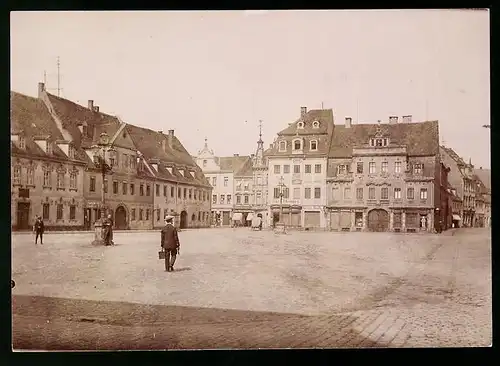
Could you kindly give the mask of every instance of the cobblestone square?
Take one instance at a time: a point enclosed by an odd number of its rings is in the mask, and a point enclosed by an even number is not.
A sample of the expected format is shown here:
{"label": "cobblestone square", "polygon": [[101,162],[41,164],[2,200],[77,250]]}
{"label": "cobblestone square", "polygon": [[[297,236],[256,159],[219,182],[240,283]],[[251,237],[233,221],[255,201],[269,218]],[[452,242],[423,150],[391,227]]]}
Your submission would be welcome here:
{"label": "cobblestone square", "polygon": [[203,348],[359,347],[488,346],[491,342],[491,241],[488,229],[462,229],[439,235],[428,234],[299,232],[277,235],[269,231],[251,231],[245,228],[185,230],[180,233],[181,251],[173,273],[165,273],[163,262],[158,259],[159,232],[116,232],[114,247],[93,247],[91,233],[61,234],[47,232],[43,246],[36,245],[30,234],[14,234],[12,241],[12,277],[17,284],[13,291],[13,320],[14,348],[58,349]]}

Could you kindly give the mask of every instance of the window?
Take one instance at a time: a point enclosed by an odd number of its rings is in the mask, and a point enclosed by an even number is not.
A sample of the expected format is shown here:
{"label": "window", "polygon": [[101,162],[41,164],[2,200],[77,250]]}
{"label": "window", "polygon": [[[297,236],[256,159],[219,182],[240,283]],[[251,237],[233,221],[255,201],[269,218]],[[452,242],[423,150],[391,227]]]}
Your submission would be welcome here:
{"label": "window", "polygon": [[300,188],[294,188],[293,191],[293,199],[300,199]]}
{"label": "window", "polygon": [[427,200],[427,188],[421,188],[420,191],[420,199],[423,200]]}
{"label": "window", "polygon": [[394,165],[394,169],[395,173],[401,173],[401,163],[400,161],[396,161]]}
{"label": "window", "polygon": [[358,161],[356,170],[358,174],[363,174],[363,162],[359,162]]}
{"label": "window", "polygon": [[420,164],[415,164],[414,167],[414,174],[421,174],[422,172],[422,165]]}
{"label": "window", "polygon": [[283,192],[283,198],[288,199],[289,197],[289,188],[283,188],[282,194]]}
{"label": "window", "polygon": [[118,183],[117,181],[113,181],[113,194],[118,194]]}
{"label": "window", "polygon": [[96,178],[94,177],[90,177],[90,188],[89,188],[91,192],[95,192],[96,186]]}
{"label": "window", "polygon": [[[34,168],[31,167],[27,169],[27,185],[34,186]],[[76,189],[76,184],[75,187]]]}
{"label": "window", "polygon": [[369,190],[369,195],[368,199],[373,200],[377,199],[376,198],[375,189],[374,187],[370,187]]}
{"label": "window", "polygon": [[207,160],[203,160],[203,164],[202,162],[203,166],[204,169],[207,165]]}
{"label": "window", "polygon": [[77,176],[76,172],[71,172],[70,175],[70,189],[77,189]]}
{"label": "window", "polygon": [[71,205],[70,207],[69,218],[71,220],[75,220],[76,218],[76,207],[75,205]]}
{"label": "window", "polygon": [[44,203],[43,206],[43,210],[42,215],[44,220],[49,220],[50,212],[50,207],[48,203]]}
{"label": "window", "polygon": [[232,198],[230,194],[228,194],[227,197],[227,204],[231,204],[231,198]]}
{"label": "window", "polygon": [[75,153],[73,146],[69,145],[68,148],[68,156],[70,159],[74,159]]}
{"label": "window", "polygon": [[149,184],[147,184],[146,187],[146,195],[149,196],[150,196],[151,192],[150,193],[151,189],[151,188]]}
{"label": "window", "polygon": [[321,198],[321,188],[319,187],[315,187],[314,190],[314,198],[317,199]]}
{"label": "window", "polygon": [[20,166],[16,166],[15,168],[14,166],[13,180],[13,184],[21,184],[21,168]]}
{"label": "window", "polygon": [[351,191],[350,187],[345,187],[344,190],[344,199],[347,200],[351,199]]}
{"label": "window", "polygon": [[24,136],[20,136],[19,139],[19,148],[21,149],[25,149],[25,138]]}
{"label": "window", "polygon": [[131,220],[134,221],[136,220],[136,210],[134,207],[131,211]]}
{"label": "window", "polygon": [[311,188],[305,188],[304,194],[305,192],[304,197],[306,199],[311,199]]}
{"label": "window", "polygon": [[224,187],[227,187],[228,185],[228,177],[224,177]]}
{"label": "window", "polygon": [[339,164],[337,171],[338,169],[338,174],[341,175],[345,174],[347,169],[346,170],[346,165],[342,164],[340,166]]}
{"label": "window", "polygon": [[294,165],[294,172],[295,174],[299,174],[300,172],[300,165]]}
{"label": "window", "polygon": [[310,143],[310,150],[313,151],[317,151],[317,141],[315,140],[311,140]]}
{"label": "window", "polygon": [[319,125],[320,125],[318,121],[314,121],[313,124],[313,128],[317,129],[318,127],[319,129]]}
{"label": "window", "polygon": [[375,174],[376,170],[375,162],[369,162],[369,174]]}
{"label": "window", "polygon": [[249,203],[249,195],[244,195],[244,203],[247,204]]}
{"label": "window", "polygon": [[155,186],[155,192],[156,196],[160,196],[160,186],[161,185],[157,184]]}
{"label": "window", "polygon": [[394,199],[401,199],[402,193],[401,195],[402,191],[401,188],[394,188]]}
{"label": "window", "polygon": [[193,190],[193,199],[196,200],[197,198],[197,190]]}
{"label": "window", "polygon": [[189,199],[193,198],[192,197],[192,189],[189,189],[188,194]]}
{"label": "window", "polygon": [[339,198],[339,188],[337,187],[333,187],[332,190],[332,200],[338,200]]}
{"label": "window", "polygon": [[187,188],[184,188],[183,191],[183,198],[186,199],[187,197]]}
{"label": "window", "polygon": [[123,182],[122,185],[122,193],[123,195],[127,195],[127,190],[128,184],[125,182]]}
{"label": "window", "polygon": [[168,189],[168,188],[165,184],[163,187],[163,196],[166,197],[167,197]]}
{"label": "window", "polygon": [[411,187],[407,189],[407,199],[412,200],[414,199],[414,188]]}
{"label": "window", "polygon": [[139,221],[142,221],[143,219],[143,209],[139,209]]}
{"label": "window", "polygon": [[175,195],[175,187],[172,186],[170,190],[170,196],[173,198]]}
{"label": "window", "polygon": [[305,164],[305,173],[307,174],[311,173],[311,165],[309,164]]}
{"label": "window", "polygon": [[225,198],[224,194],[223,196],[222,194],[220,197],[220,204],[224,204]]}
{"label": "window", "polygon": [[284,165],[283,168],[283,173],[285,174],[289,174],[290,172],[290,165]]}
{"label": "window", "polygon": [[242,196],[238,195],[236,197],[236,202],[237,204],[241,204],[241,197]]}
{"label": "window", "polygon": [[382,162],[381,168],[381,172],[383,173],[387,173],[388,171],[388,162],[384,161],[385,162]]}
{"label": "window", "polygon": [[280,165],[274,165],[274,174],[280,174]]}
{"label": "window", "polygon": [[363,188],[357,188],[356,191],[356,199],[359,200],[363,200]]}
{"label": "window", "polygon": [[104,193],[107,193],[108,191],[108,182],[106,178],[104,181]]}
{"label": "window", "polygon": [[148,221],[149,220],[149,216],[150,210],[148,209],[146,209],[146,221]]}
{"label": "window", "polygon": [[294,150],[301,150],[302,148],[302,142],[299,138],[298,140],[294,140],[293,144]]}
{"label": "window", "polygon": [[135,186],[132,182],[130,185],[130,194],[133,195],[135,194]]}
{"label": "window", "polygon": [[273,191],[274,193],[274,197],[275,199],[280,198],[280,188],[276,187],[275,187]]}
{"label": "window", "polygon": [[297,125],[297,128],[301,129],[304,128],[304,124],[301,120]]}
{"label": "window", "polygon": [[286,149],[286,141],[280,141],[279,144],[279,151],[285,151]]}
{"label": "window", "polygon": [[241,191],[241,182],[238,182],[236,186],[236,190],[239,191]]}
{"label": "window", "polygon": [[217,203],[217,195],[213,195],[212,199],[212,203],[215,204]]}
{"label": "window", "polygon": [[320,174],[321,172],[321,164],[315,164],[315,173]]}
{"label": "window", "polygon": [[50,155],[51,153],[52,155],[52,146],[51,142],[47,141],[46,144],[46,153]]}
{"label": "window", "polygon": [[56,219],[58,220],[62,220],[63,218],[63,205],[61,204],[57,204],[57,208],[56,212],[57,214]]}
{"label": "window", "polygon": [[388,189],[387,187],[383,187],[382,189],[381,187],[381,199],[383,200],[387,200],[389,199],[388,194]]}
{"label": "window", "polygon": [[64,184],[64,173],[58,172],[57,175],[57,188],[59,189],[63,189],[65,185]]}
{"label": "window", "polygon": [[246,183],[244,185],[244,191],[248,191],[249,189],[249,185],[250,184]]}
{"label": "window", "polygon": [[257,178],[257,185],[261,185],[262,183],[262,178],[263,177],[259,176]]}
{"label": "window", "polygon": [[214,186],[215,187],[217,183],[217,181],[216,177],[212,177],[212,186]]}
{"label": "window", "polygon": [[144,185],[142,184],[140,184],[140,196],[144,196]]}

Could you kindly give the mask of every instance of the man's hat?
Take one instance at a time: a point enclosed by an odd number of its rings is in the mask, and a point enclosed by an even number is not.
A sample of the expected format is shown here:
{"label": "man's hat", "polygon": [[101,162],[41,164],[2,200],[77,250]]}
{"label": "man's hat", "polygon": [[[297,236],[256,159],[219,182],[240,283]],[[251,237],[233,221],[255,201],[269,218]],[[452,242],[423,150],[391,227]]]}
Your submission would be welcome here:
{"label": "man's hat", "polygon": [[170,215],[166,215],[164,219],[166,221],[174,220],[173,219],[174,217]]}

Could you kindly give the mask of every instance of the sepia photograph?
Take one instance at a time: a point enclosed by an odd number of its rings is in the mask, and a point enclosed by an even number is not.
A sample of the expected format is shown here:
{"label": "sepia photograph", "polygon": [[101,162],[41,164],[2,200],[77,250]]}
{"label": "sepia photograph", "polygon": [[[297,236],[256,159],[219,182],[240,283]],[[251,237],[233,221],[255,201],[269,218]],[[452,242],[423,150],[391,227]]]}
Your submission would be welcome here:
{"label": "sepia photograph", "polygon": [[144,11],[18,11],[10,13],[10,165],[12,350],[16,352],[40,351],[85,351],[421,348],[492,347],[491,165],[490,158],[490,13],[488,9],[324,10]]}

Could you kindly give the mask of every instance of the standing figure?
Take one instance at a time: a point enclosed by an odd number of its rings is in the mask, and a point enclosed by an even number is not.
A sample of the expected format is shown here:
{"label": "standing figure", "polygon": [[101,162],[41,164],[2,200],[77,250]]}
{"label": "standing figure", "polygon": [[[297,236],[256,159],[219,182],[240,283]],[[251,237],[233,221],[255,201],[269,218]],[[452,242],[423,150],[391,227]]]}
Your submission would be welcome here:
{"label": "standing figure", "polygon": [[113,222],[111,218],[111,215],[107,215],[109,216],[104,220],[103,225],[104,229],[103,236],[104,241],[106,246],[113,245],[113,231],[112,226],[113,228]]}
{"label": "standing figure", "polygon": [[43,245],[43,241],[44,225],[42,218],[40,216],[36,216],[35,224],[34,225],[33,230],[35,234],[35,244],[37,244],[38,238],[39,236],[40,238],[40,244]]}
{"label": "standing figure", "polygon": [[161,231],[161,246],[165,251],[165,271],[170,272],[174,270],[173,266],[174,266],[177,254],[179,254],[180,244],[177,229],[173,225],[173,217],[168,214],[165,218],[165,225]]}

